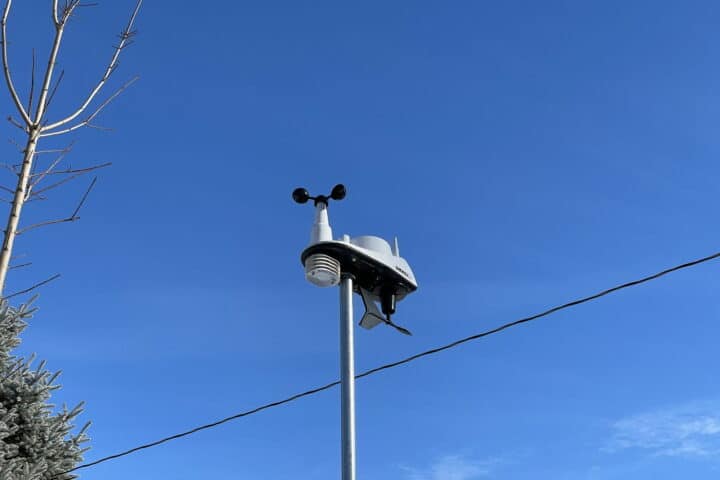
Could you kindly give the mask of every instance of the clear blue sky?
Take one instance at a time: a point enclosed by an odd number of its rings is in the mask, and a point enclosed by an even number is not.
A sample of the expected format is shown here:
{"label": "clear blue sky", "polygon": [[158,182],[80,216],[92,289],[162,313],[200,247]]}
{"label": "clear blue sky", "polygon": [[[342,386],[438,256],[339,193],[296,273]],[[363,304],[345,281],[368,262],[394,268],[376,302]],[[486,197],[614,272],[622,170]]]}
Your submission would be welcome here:
{"label": "clear blue sky", "polygon": [[[40,310],[24,336],[23,352],[35,351],[63,374],[55,402],[88,402],[83,419],[93,420],[91,460],[332,381],[338,377],[337,291],[316,289],[304,281],[299,256],[308,239],[312,210],[292,203],[289,192],[301,185],[319,193],[343,181],[349,197],[330,209],[335,234],[396,236],[420,283],[419,291],[401,304],[396,319],[415,333],[408,338],[386,328],[356,332],[357,370],[368,369],[645,274],[718,250],[717,191],[720,115],[720,5],[712,1],[377,2],[175,2],[146,0],[139,18],[137,42],[123,56],[113,87],[136,73],[143,78],[105,111],[99,123],[115,130],[78,132],[72,165],[111,161],[77,223],[37,230],[21,238],[16,251],[35,263],[31,269],[12,273],[10,291],[60,271],[64,277],[41,291]],[[377,480],[716,479],[720,468],[720,428],[718,263],[711,263],[358,382],[358,478]],[[334,390],[82,472],[81,479],[337,479],[339,468],[339,391]],[[60,62],[67,73],[52,118],[72,107],[100,73],[133,2],[121,0],[82,10],[71,26]],[[44,59],[50,27],[48,1],[19,2],[10,19],[11,57],[21,85],[29,70],[31,44]],[[67,214],[87,183],[77,183],[44,203],[31,204],[27,221]],[[18,156],[9,142],[1,150],[8,161]],[[6,94],[0,98],[3,112],[13,112]]]}

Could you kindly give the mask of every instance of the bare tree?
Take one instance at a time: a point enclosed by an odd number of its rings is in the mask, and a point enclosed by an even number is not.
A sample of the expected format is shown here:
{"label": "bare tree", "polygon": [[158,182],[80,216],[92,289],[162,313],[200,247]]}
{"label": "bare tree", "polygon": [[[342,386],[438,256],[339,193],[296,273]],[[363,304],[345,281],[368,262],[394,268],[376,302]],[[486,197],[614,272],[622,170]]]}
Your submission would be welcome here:
{"label": "bare tree", "polygon": [[[8,56],[8,39],[7,26],[13,0],[6,0],[0,23],[0,37],[3,69],[6,85],[20,119],[10,116],[8,120],[23,132],[23,142],[19,144],[23,159],[20,164],[4,166],[18,177],[14,189],[0,186],[0,190],[11,194],[10,207],[0,252],[0,297],[3,297],[8,270],[29,264],[11,266],[10,262],[16,237],[35,228],[78,220],[80,211],[95,183],[94,178],[70,215],[63,218],[45,221],[19,228],[20,220],[24,205],[31,200],[43,200],[47,192],[78,177],[109,165],[108,163],[77,169],[58,167],[71,147],[55,150],[38,150],[39,141],[44,138],[64,135],[84,127],[99,128],[93,122],[103,109],[135,81],[137,77],[131,79],[98,104],[98,95],[116,69],[121,52],[130,44],[135,33],[133,28],[142,0],[138,0],[127,24],[120,34],[109,62],[99,80],[72,113],[53,121],[48,120],[48,109],[64,75],[63,71],[56,75],[56,63],[67,24],[78,8],[94,5],[75,0],[51,0],[51,17],[55,32],[46,66],[35,98],[36,83],[35,52],[27,103],[23,103],[14,84]],[[41,171],[35,172],[37,156],[43,153],[55,153],[59,156]],[[21,292],[24,293],[50,281],[46,280]]]}

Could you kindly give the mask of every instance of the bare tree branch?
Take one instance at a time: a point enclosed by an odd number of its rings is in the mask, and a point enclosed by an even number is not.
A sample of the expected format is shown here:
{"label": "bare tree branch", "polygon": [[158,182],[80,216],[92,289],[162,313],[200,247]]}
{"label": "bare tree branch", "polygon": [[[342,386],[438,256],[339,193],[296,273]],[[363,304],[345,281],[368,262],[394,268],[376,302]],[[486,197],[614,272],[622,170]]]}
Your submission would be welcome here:
{"label": "bare tree branch", "polygon": [[21,124],[15,120],[12,116],[8,116],[7,119],[11,124],[24,131],[27,131],[27,126]]}
{"label": "bare tree branch", "polygon": [[[31,174],[30,176],[31,180],[34,176],[39,175],[41,176],[33,182],[29,183],[25,196],[26,201],[32,196],[34,187],[38,185],[53,168],[62,160],[66,153],[62,153],[64,154],[59,155],[45,171],[40,174]],[[39,197],[39,193],[37,196]]]}
{"label": "bare tree branch", "polygon": [[65,178],[55,183],[33,192],[31,196],[34,197],[38,196],[43,193],[69,182],[83,175],[83,173],[78,173]]}
{"label": "bare tree branch", "polygon": [[36,61],[35,50],[33,47],[32,51],[32,55],[31,78],[31,83],[30,87],[28,105],[27,110],[29,113],[32,109],[33,100],[35,85],[35,75]]}
{"label": "bare tree branch", "polygon": [[34,229],[45,226],[62,223],[73,222],[78,220],[81,218],[77,215],[84,204],[89,194],[93,188],[96,182],[97,178],[96,176],[90,184],[88,188],[85,192],[77,206],[71,215],[65,218],[47,221],[31,225],[22,229],[18,230],[16,234],[20,235]]}
{"label": "bare tree branch", "polygon": [[64,76],[65,71],[61,70],[59,75],[51,92],[46,101],[45,107],[46,111],[51,103],[57,91]]}
{"label": "bare tree branch", "polygon": [[[98,3],[82,3],[78,0],[74,3],[76,3],[73,8],[77,7],[79,8],[94,7],[100,4]],[[70,18],[71,14],[67,17]]]}
{"label": "bare tree branch", "polygon": [[[57,57],[62,40],[65,24],[68,8],[66,8],[62,18],[59,23],[56,23],[56,30],[43,81],[33,124],[34,127],[38,128],[44,116],[46,109],[46,104],[55,67]],[[70,2],[69,12],[71,13],[75,3]]]}
{"label": "bare tree branch", "polygon": [[31,230],[42,227],[56,224],[72,222],[79,220],[79,217],[69,217],[67,218],[59,219],[42,222],[35,224],[29,226],[19,230],[15,234],[19,236]]}
{"label": "bare tree branch", "polygon": [[94,177],[91,183],[81,199],[78,205],[72,215],[72,217],[76,217],[86,200],[89,194],[93,188],[96,183],[98,177]]}
{"label": "bare tree branch", "polygon": [[65,149],[64,149],[58,157],[53,161],[49,167],[39,174],[32,174],[30,177],[31,179],[39,175],[39,178],[32,182],[29,186],[26,198],[30,196],[31,190],[43,180],[46,176],[52,172],[52,171],[63,158],[70,152],[72,148],[72,144]]}
{"label": "bare tree branch", "polygon": [[80,169],[72,169],[61,171],[48,172],[47,175],[71,174],[78,173],[87,173],[99,169],[108,167],[112,165],[112,162],[108,162],[101,164],[92,166]]}
{"label": "bare tree branch", "polygon": [[91,124],[92,120],[109,104],[125,90],[139,79],[139,76],[135,76],[119,88],[101,104],[98,107],[94,112],[83,121],[68,128],[51,132],[49,132],[51,126],[42,127],[40,137],[50,137],[68,133],[86,126],[89,127],[110,130],[108,129],[96,126]]}
{"label": "bare tree branch", "polygon": [[38,155],[45,154],[58,153],[62,153],[68,150],[68,148],[57,148],[59,149],[54,149],[36,150],[35,154]]}
{"label": "bare tree branch", "polygon": [[69,0],[71,1],[66,0],[64,5],[62,14],[60,20],[60,26],[57,28],[62,28],[66,23],[71,16],[72,16],[73,12],[76,7],[80,6],[80,0]]}
{"label": "bare tree branch", "polygon": [[35,289],[47,284],[62,276],[59,273],[53,276],[26,289],[16,292],[10,295],[4,297],[5,300],[30,292]]}
{"label": "bare tree branch", "polygon": [[88,123],[85,125],[89,128],[90,128],[107,132],[113,130],[112,128],[94,124]]}
{"label": "bare tree branch", "polygon": [[28,262],[28,263],[21,264],[9,267],[10,270],[24,268],[32,265],[32,262]]}
{"label": "bare tree branch", "polygon": [[8,59],[7,22],[12,3],[12,0],[6,0],[6,2],[2,18],[0,21],[0,30],[1,36],[0,41],[2,44],[2,57],[4,74],[9,92],[17,109],[27,126],[30,127],[32,123],[28,113],[25,110],[21,102],[13,83],[10,69]]}
{"label": "bare tree branch", "polygon": [[55,26],[57,28],[59,27],[58,8],[58,0],[53,0],[52,9],[52,15]]}
{"label": "bare tree branch", "polygon": [[43,130],[52,130],[71,122],[83,113],[93,100],[98,93],[103,87],[117,66],[119,55],[134,34],[133,26],[143,0],[138,0],[136,5],[126,27],[120,34],[120,42],[116,47],[113,55],[102,77],[78,109],[66,118],[46,126]]}

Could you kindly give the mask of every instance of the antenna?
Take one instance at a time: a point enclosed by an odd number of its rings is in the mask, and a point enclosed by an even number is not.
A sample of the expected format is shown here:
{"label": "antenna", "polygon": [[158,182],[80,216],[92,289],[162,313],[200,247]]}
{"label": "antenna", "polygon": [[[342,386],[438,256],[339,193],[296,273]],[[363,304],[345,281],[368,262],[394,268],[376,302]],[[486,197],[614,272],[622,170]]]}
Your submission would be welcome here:
{"label": "antenna", "polygon": [[410,331],[394,323],[391,318],[396,312],[397,302],[417,289],[417,283],[408,262],[400,256],[397,237],[392,248],[388,242],[377,236],[361,236],[352,238],[345,234],[340,240],[333,240],[328,214],[329,200],[339,201],[346,197],[347,191],[344,185],[338,183],[328,195],[311,196],[306,188],[298,187],[292,193],[293,200],[302,205],[313,199],[315,208],[315,215],[310,237],[310,244],[302,251],[301,260],[304,266],[306,279],[317,286],[326,287],[340,284],[341,406],[341,426],[342,480],[355,480],[355,418],[353,312],[352,303],[353,293],[360,294],[366,310],[359,325],[368,330],[383,323],[409,336]]}

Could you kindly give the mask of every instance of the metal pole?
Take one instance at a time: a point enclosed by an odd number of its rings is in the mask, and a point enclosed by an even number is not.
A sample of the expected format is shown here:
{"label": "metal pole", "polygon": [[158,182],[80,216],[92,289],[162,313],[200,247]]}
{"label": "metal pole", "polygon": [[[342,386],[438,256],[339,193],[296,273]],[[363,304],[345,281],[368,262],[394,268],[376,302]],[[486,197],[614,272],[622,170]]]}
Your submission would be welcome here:
{"label": "metal pole", "polygon": [[355,448],[355,380],[354,363],[353,314],[352,302],[353,288],[353,278],[349,275],[343,275],[340,287],[340,346],[341,368],[341,442],[342,480],[355,480],[356,467]]}

